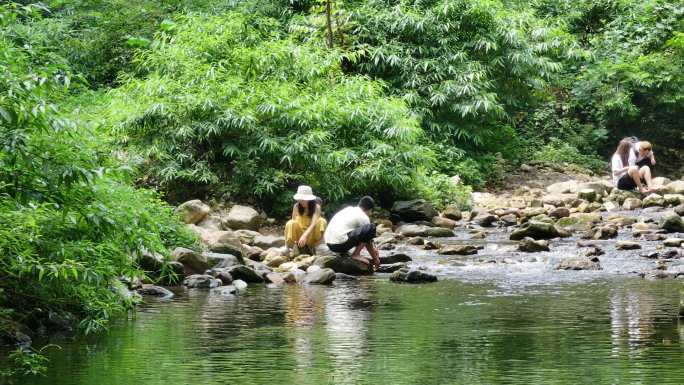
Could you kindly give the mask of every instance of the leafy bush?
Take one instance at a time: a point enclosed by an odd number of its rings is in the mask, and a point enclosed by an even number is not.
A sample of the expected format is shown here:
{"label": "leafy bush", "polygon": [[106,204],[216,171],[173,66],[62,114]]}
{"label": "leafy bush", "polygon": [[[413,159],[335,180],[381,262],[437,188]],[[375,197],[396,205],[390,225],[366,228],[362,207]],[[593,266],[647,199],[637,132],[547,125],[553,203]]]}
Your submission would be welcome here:
{"label": "leafy bush", "polygon": [[98,133],[61,117],[52,101],[67,96],[70,76],[62,61],[46,60],[41,46],[17,41],[14,27],[18,21],[29,23],[40,15],[33,6],[22,7],[10,4],[0,7],[0,99],[0,253],[0,336],[8,334],[9,320],[26,325],[33,330],[76,323],[85,332],[99,331],[113,314],[131,305],[130,299],[115,294],[111,289],[120,276],[143,276],[135,258],[145,252],[167,253],[167,246],[189,244],[196,242],[166,204],[160,201],[156,193],[131,187],[132,179],[128,171],[111,158]]}
{"label": "leafy bush", "polygon": [[580,153],[577,148],[565,142],[554,139],[533,153],[532,159],[538,161],[552,165],[560,165],[564,163],[577,166],[581,169],[585,169],[594,172],[603,172],[607,170],[608,166],[608,161],[595,155],[588,155]]}
{"label": "leafy bush", "polygon": [[337,201],[349,196],[386,193],[404,197],[415,191],[421,173],[431,167],[433,154],[417,142],[422,134],[417,118],[408,111],[402,100],[383,96],[384,84],[359,76],[344,76],[339,66],[339,55],[334,51],[324,51],[279,38],[277,20],[262,17],[254,18],[237,11],[220,16],[194,15],[179,18],[173,33],[161,32],[149,50],[140,52],[136,62],[147,76],[143,79],[131,77],[113,93],[113,98],[102,114],[133,152],[144,155],[144,173],[173,199],[183,199],[209,191],[242,201],[255,201],[269,209],[286,208],[291,200],[290,193],[298,183],[308,183],[328,201]]}

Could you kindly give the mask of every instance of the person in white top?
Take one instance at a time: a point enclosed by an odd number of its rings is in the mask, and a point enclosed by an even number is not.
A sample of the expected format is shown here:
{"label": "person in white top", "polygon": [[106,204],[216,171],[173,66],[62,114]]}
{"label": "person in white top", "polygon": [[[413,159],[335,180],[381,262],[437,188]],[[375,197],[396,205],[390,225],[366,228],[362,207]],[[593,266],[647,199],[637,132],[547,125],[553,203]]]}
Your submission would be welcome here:
{"label": "person in white top", "polygon": [[376,235],[376,229],[374,224],[370,221],[369,214],[375,204],[372,198],[368,196],[364,196],[359,202],[357,206],[346,207],[335,214],[330,221],[325,231],[324,236],[325,241],[331,251],[338,253],[347,253],[350,249],[354,248],[351,258],[365,264],[369,264],[370,261],[360,255],[361,251],[365,248],[371,256],[375,267],[379,267],[379,253],[373,241]]}
{"label": "person in white top", "polygon": [[[636,188],[642,193],[646,193],[651,191],[651,174],[649,165],[637,166],[637,157],[633,150],[633,142],[629,139],[622,139],[612,157],[611,164],[613,182],[616,187],[621,190],[632,190]],[[640,155],[646,155],[645,150],[640,150]],[[646,182],[646,187],[643,186],[642,179]]]}

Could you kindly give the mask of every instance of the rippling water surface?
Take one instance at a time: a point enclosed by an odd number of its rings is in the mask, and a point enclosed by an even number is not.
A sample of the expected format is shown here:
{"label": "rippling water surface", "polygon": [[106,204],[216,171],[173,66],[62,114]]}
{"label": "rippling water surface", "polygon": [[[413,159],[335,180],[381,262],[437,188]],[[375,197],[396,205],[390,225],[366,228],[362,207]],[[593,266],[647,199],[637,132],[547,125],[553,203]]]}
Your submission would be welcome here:
{"label": "rippling water surface", "polygon": [[684,383],[684,347],[681,342],[684,331],[675,317],[681,283],[675,280],[650,282],[636,278],[616,277],[586,282],[555,282],[544,284],[489,283],[446,280],[427,285],[397,285],[376,277],[354,282],[339,282],[331,287],[286,286],[281,288],[253,287],[239,297],[225,297],[202,291],[180,291],[175,299],[168,302],[149,302],[128,319],[119,321],[107,335],[73,341],[54,339],[63,350],[51,349],[49,376],[24,382],[38,385],[97,384],[101,385],[128,384],[363,384],[580,383]]}

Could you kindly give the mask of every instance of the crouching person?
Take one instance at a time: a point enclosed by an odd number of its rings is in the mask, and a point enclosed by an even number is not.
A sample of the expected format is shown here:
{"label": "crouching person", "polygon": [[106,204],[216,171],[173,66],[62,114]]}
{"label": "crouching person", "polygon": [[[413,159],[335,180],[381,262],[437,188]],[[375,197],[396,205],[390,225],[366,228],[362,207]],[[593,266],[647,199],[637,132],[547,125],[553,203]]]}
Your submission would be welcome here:
{"label": "crouching person", "polygon": [[370,211],[374,206],[374,201],[370,196],[365,196],[359,201],[357,206],[346,207],[334,215],[325,231],[324,236],[325,241],[330,250],[336,253],[346,253],[353,248],[351,258],[364,264],[368,264],[371,262],[366,258],[361,256],[361,251],[365,248],[370,255],[376,268],[380,265],[379,254],[373,240],[376,235],[376,230],[375,225],[371,223],[369,216]]}
{"label": "crouching person", "polygon": [[292,212],[292,218],[286,223],[285,232],[286,245],[290,251],[290,257],[293,258],[301,254],[315,255],[316,246],[321,243],[323,234],[327,224],[325,219],[321,215],[321,200],[313,194],[311,187],[302,185],[298,187],[297,193],[294,196],[295,203]]}

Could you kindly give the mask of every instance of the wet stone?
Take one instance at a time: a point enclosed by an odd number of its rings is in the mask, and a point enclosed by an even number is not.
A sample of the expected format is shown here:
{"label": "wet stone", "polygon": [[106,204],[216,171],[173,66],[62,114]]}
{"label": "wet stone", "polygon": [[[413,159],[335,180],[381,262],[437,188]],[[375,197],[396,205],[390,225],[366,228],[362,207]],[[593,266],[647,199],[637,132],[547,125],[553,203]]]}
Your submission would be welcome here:
{"label": "wet stone", "polygon": [[631,241],[617,241],[615,244],[615,248],[618,250],[630,250],[641,249],[641,245],[639,243]]}
{"label": "wet stone", "polygon": [[438,253],[442,255],[470,255],[477,254],[479,248],[477,246],[469,245],[447,245],[439,249]]}
{"label": "wet stone", "polygon": [[436,282],[437,278],[436,276],[426,272],[419,270],[400,269],[391,274],[390,281],[394,282],[413,283],[423,283]]}

